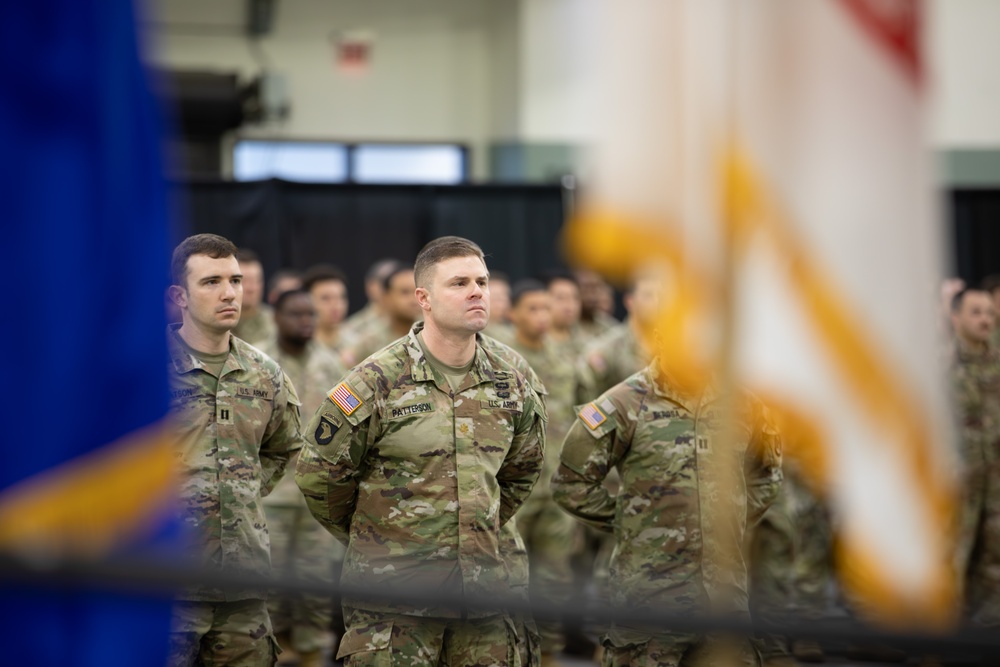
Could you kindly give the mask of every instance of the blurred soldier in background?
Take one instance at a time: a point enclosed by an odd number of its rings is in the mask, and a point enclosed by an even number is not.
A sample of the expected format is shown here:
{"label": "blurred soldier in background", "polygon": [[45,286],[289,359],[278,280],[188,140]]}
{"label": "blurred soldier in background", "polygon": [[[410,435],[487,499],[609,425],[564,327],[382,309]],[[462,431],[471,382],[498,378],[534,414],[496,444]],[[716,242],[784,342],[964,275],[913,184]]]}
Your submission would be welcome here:
{"label": "blurred soldier in background", "polygon": [[364,287],[367,303],[363,308],[346,319],[343,326],[344,334],[352,338],[358,338],[366,331],[369,326],[379,321],[383,313],[382,304],[385,278],[400,264],[397,260],[389,259],[382,259],[373,263],[365,274]]}
{"label": "blurred soldier in background", "polygon": [[[793,459],[784,459],[784,479],[778,497],[764,515],[761,521],[750,533],[748,552],[750,581],[750,601],[754,614],[766,618],[771,615],[776,619],[803,618],[817,620],[829,615],[833,608],[835,596],[835,583],[833,559],[833,529],[828,509],[807,485]],[[816,642],[798,640],[789,648],[781,637],[767,637],[764,642],[765,662],[786,662],[789,651],[800,660],[811,662],[822,661],[825,656]]]}
{"label": "blurred soldier in background", "polygon": [[311,296],[316,312],[316,325],[314,340],[339,356],[341,352],[350,342],[344,334],[344,322],[349,306],[346,276],[336,267],[331,265],[318,265],[309,269],[304,275],[303,287]]}
{"label": "blurred soldier in background", "polygon": [[240,248],[238,256],[239,265],[243,275],[243,303],[239,323],[233,331],[234,335],[251,344],[272,338],[275,333],[272,308],[263,302],[264,290],[264,275],[262,265],[257,254],[249,248]]}
{"label": "blurred soldier in background", "polygon": [[966,611],[973,622],[984,625],[1000,625],[1000,353],[991,343],[995,316],[991,294],[984,291],[968,289],[957,292],[952,301],[952,328],[954,332],[951,372],[952,387],[960,432],[960,449],[964,466],[963,499],[958,542],[958,562],[965,575]]}
{"label": "blurred soldier in background", "polygon": [[[985,277],[981,283],[981,289],[989,293],[993,301],[994,314],[1000,313],[1000,274],[992,274]],[[997,327],[994,322],[993,332],[991,342],[994,348],[1000,349],[1000,327]]]}
{"label": "blurred soldier in background", "polygon": [[[551,296],[544,284],[536,280],[523,280],[515,284],[512,293],[511,320],[515,331],[510,346],[525,359],[544,384],[548,393],[545,398],[547,415],[545,463],[540,480],[516,517],[517,527],[526,542],[530,565],[532,598],[566,606],[572,595],[571,585],[573,581],[572,558],[581,545],[580,529],[574,520],[557,506],[552,499],[549,482],[558,465],[561,443],[574,419],[575,373],[573,360],[560,355],[547,338],[552,318]],[[560,623],[551,620],[539,624],[542,638],[543,661],[563,650],[565,641]]]}
{"label": "blurred soldier in background", "polygon": [[[305,414],[312,415],[325,400],[327,392],[347,373],[335,354],[313,340],[316,313],[310,293],[304,290],[294,290],[280,294],[274,306],[277,336],[258,346],[280,365],[297,389]],[[271,558],[274,571],[285,576],[330,584],[343,559],[344,549],[312,516],[290,474],[284,478],[264,501],[271,541]],[[272,624],[280,646],[288,651],[279,662],[298,660],[301,667],[318,667],[321,663],[321,650],[331,648],[332,601],[329,597],[305,595],[272,595],[267,602]]]}
{"label": "blurred soldier in background", "polygon": [[[542,468],[544,445],[544,407],[522,374],[483,347],[477,334],[489,322],[488,274],[480,248],[465,239],[447,236],[427,244],[416,260],[417,297],[426,321],[353,371],[330,394],[306,430],[308,442],[295,475],[313,513],[339,539],[349,545],[342,582],[354,586],[421,588],[446,594],[491,596],[500,602],[509,593],[507,565],[500,553],[502,527],[525,501]],[[410,606],[360,599],[345,601],[348,630],[339,652],[349,665],[412,664],[506,664],[519,646],[515,621],[507,613]]]}
{"label": "blurred soldier in background", "polygon": [[579,326],[581,334],[588,340],[596,338],[620,323],[604,310],[607,306],[607,297],[610,292],[613,296],[613,291],[608,284],[597,272],[587,269],[579,269],[574,272],[580,292],[581,305]]}
{"label": "blurred soldier in background", "polygon": [[552,322],[549,338],[557,347],[560,354],[575,361],[581,353],[585,344],[579,330],[580,313],[581,311],[580,290],[575,278],[572,274],[562,271],[547,271],[544,280],[552,299]]}
{"label": "blurred soldier in background", "polygon": [[511,289],[508,276],[501,272],[493,272],[490,276],[490,321],[487,327],[482,333],[508,344],[512,334],[509,317],[511,305]]}
{"label": "blurred soldier in background", "polygon": [[[746,571],[740,542],[727,549],[726,539],[740,541],[748,528],[758,521],[777,494],[781,481],[781,444],[762,404],[748,393],[726,398],[710,386],[697,393],[686,393],[655,362],[580,409],[565,441],[559,469],[551,484],[556,501],[582,521],[615,534],[617,545],[611,560],[611,592],[613,608],[634,612],[648,610],[748,616]],[[729,659],[718,664],[756,664],[756,655],[749,643],[675,633],[660,633],[615,622],[605,638],[604,666],[714,664],[712,660]],[[725,436],[726,416],[719,412],[730,403],[738,423],[736,442],[728,442]],[[610,469],[619,470],[622,491],[612,496],[602,484]]]}
{"label": "blurred soldier in background", "polygon": [[267,303],[273,307],[281,294],[288,291],[297,290],[302,288],[303,280],[301,272],[297,270],[289,268],[283,268],[276,271],[272,277],[267,282]]}
{"label": "blurred soldier in background", "polygon": [[637,279],[624,295],[624,304],[629,316],[625,322],[612,328],[590,343],[585,350],[578,370],[580,387],[577,402],[589,401],[648,365],[651,359],[651,354],[641,335],[642,329],[652,327],[658,311],[660,285],[657,279],[650,277]]}
{"label": "blurred soldier in background", "polygon": [[414,323],[420,316],[420,308],[414,295],[415,286],[413,267],[396,263],[383,279],[383,290],[381,300],[382,315],[370,323],[366,329],[358,334],[355,340],[342,351],[342,360],[347,367],[351,367],[360,362],[370,355],[407,334]]}
{"label": "blurred soldier in background", "polygon": [[[262,501],[280,479],[290,458],[301,445],[299,401],[292,384],[274,361],[230,333],[239,320],[242,296],[241,269],[233,243],[212,233],[187,237],[173,252],[171,297],[182,313],[182,324],[168,328],[169,371],[172,393],[172,426],[180,475],[179,505],[184,524],[191,529],[191,543],[197,565],[230,573],[264,578],[270,575],[269,537]],[[262,590],[237,591],[198,587],[184,590],[175,609],[171,646],[171,665],[217,664],[257,666],[275,664],[277,649]]]}

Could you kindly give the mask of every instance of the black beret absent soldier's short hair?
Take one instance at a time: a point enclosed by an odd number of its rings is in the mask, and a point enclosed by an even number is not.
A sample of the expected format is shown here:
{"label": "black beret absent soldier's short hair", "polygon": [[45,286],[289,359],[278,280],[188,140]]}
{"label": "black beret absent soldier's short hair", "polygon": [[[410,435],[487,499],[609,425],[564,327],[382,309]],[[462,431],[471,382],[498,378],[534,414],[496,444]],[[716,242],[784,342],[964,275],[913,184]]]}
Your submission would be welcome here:
{"label": "black beret absent soldier's short hair", "polygon": [[187,261],[193,255],[206,255],[211,258],[216,259],[230,257],[237,257],[238,253],[237,247],[229,240],[221,236],[207,233],[190,236],[183,240],[173,251],[171,262],[171,276],[172,284],[186,288],[186,280],[188,272]]}

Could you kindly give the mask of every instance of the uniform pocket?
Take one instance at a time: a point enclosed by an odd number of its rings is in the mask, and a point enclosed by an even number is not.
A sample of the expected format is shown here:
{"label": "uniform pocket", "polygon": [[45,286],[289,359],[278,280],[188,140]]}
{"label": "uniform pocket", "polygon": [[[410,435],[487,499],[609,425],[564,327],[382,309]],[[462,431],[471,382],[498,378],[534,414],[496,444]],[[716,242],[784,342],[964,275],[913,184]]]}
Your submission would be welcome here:
{"label": "uniform pocket", "polygon": [[337,659],[350,659],[347,663],[352,666],[371,667],[391,667],[392,663],[391,644],[392,631],[393,627],[391,622],[381,622],[375,625],[348,630],[341,641]]}

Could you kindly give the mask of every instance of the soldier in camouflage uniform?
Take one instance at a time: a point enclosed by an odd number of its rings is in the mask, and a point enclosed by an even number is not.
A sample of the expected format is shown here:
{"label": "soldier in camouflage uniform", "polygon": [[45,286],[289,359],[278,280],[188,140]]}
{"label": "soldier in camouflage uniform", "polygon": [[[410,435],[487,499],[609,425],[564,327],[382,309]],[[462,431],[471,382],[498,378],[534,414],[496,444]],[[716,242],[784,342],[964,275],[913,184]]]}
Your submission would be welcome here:
{"label": "soldier in camouflage uniform", "polygon": [[316,312],[316,324],[313,340],[335,354],[339,360],[341,352],[354,341],[345,331],[344,320],[349,306],[346,276],[337,267],[330,265],[317,265],[310,268],[303,277],[303,289],[310,293]]}
{"label": "soldier in camouflage uniform", "polygon": [[344,322],[341,333],[351,338],[356,338],[374,322],[382,317],[382,308],[381,303],[383,295],[385,277],[395,269],[399,262],[392,259],[382,259],[373,263],[366,272],[364,279],[364,288],[367,299],[367,303],[362,309],[348,317]]}
{"label": "soldier in camouflage uniform", "polygon": [[[169,371],[172,393],[172,425],[180,483],[179,497],[182,522],[190,531],[195,564],[229,573],[265,577],[270,574],[269,539],[261,498],[277,485],[291,456],[301,446],[298,396],[277,363],[230,333],[239,318],[242,293],[240,269],[233,244],[222,237],[204,233],[184,240],[173,252],[170,298],[182,311],[182,324],[168,328]],[[175,609],[171,645],[171,665],[218,664],[245,666],[274,665],[277,650],[262,590],[221,590],[210,588],[185,589]]]}
{"label": "soldier in camouflage uniform", "polygon": [[383,288],[382,304],[383,315],[375,319],[364,329],[356,333],[352,342],[341,351],[341,358],[344,364],[349,367],[355,365],[368,356],[407,334],[415,321],[420,317],[420,309],[414,296],[415,285],[413,268],[398,263],[385,277]]}
{"label": "soldier in camouflage uniform", "polygon": [[[684,614],[709,612],[736,616],[748,614],[746,570],[739,543],[747,527],[757,521],[777,494],[782,479],[780,442],[759,401],[748,395],[739,396],[734,442],[723,441],[722,406],[732,403],[708,387],[697,396],[684,393],[655,362],[581,408],[563,446],[560,468],[552,482],[555,500],[582,521],[615,534],[617,545],[611,560],[612,607],[638,613],[646,609]],[[616,622],[605,639],[605,666],[674,666],[691,663],[718,648],[720,643],[695,635],[653,631]],[[611,468],[619,470],[621,490],[614,497],[601,484]],[[757,661],[748,642],[738,648],[747,665]],[[729,482],[724,486],[716,475],[725,475]],[[727,548],[727,539],[736,541],[735,548]]]}
{"label": "soldier in camouflage uniform", "polygon": [[624,305],[630,317],[625,322],[608,330],[590,343],[583,352],[578,370],[579,377],[578,402],[588,402],[649,364],[652,356],[642,338],[642,329],[651,327],[657,314],[660,282],[651,276],[638,279],[624,295]]}
{"label": "soldier in camouflage uniform", "polygon": [[[532,594],[534,598],[565,606],[571,598],[573,578],[572,558],[582,545],[581,527],[553,501],[549,481],[559,465],[560,445],[574,419],[575,369],[572,360],[560,356],[547,337],[551,321],[551,297],[544,283],[533,280],[517,282],[512,291],[512,307],[510,315],[515,330],[510,345],[538,374],[547,389],[546,402],[547,415],[545,465],[539,482],[516,517],[518,528],[526,543],[530,560]],[[540,624],[543,655],[557,655],[566,646],[560,622],[549,620]]]}
{"label": "soldier in camouflage uniform", "polygon": [[[830,614],[833,608],[835,593],[833,554],[833,528],[828,508],[810,489],[793,461],[785,461],[783,483],[778,497],[751,532],[748,551],[751,606],[755,616],[766,617],[772,614],[776,619],[799,618],[820,619]],[[816,642],[798,640],[790,648],[784,638],[771,636],[762,644],[766,659],[778,659],[791,653],[800,659],[812,662],[824,659],[823,651]]]}
{"label": "soldier in camouflage uniform", "polygon": [[602,309],[604,297],[611,288],[601,275],[591,269],[576,269],[575,276],[580,292],[581,307],[578,328],[583,337],[589,341],[595,340],[620,324],[612,315]]}
{"label": "soldier in camouflage uniform", "polygon": [[[298,390],[304,412],[311,416],[326,399],[327,393],[347,372],[335,355],[313,339],[316,312],[309,292],[301,289],[280,294],[274,306],[277,338],[258,347],[279,364]],[[274,571],[289,576],[328,584],[333,582],[335,573],[343,559],[343,547],[312,517],[292,476],[288,474],[263,501],[271,538],[271,558]],[[310,595],[272,595],[267,600],[272,624],[281,647],[297,652],[300,667],[319,667],[323,648],[329,648],[332,613],[330,597]]]}
{"label": "soldier in camouflage uniform", "polygon": [[239,249],[238,260],[243,276],[244,297],[239,321],[232,333],[243,340],[252,344],[273,337],[275,333],[272,308],[263,301],[265,284],[262,264],[255,252],[247,248]]}
{"label": "soldier in camouflage uniform", "polygon": [[[509,575],[501,550],[501,530],[528,496],[542,468],[544,444],[544,408],[522,374],[483,347],[476,335],[488,322],[488,275],[480,248],[465,239],[446,237],[429,243],[416,258],[416,296],[425,315],[425,325],[416,324],[409,335],[366,359],[332,390],[306,430],[308,443],[297,466],[296,479],[315,517],[348,547],[342,578],[344,586],[382,591],[424,589],[434,594],[474,596],[497,601],[508,593]],[[347,630],[338,654],[350,665],[398,664],[521,665],[518,621],[503,611],[459,610],[429,603],[421,608],[355,596],[344,601]]]}
{"label": "soldier in camouflage uniform", "polygon": [[961,507],[957,560],[960,572],[964,572],[966,610],[972,621],[984,625],[1000,625],[1000,352],[990,343],[995,315],[989,293],[966,288],[953,298],[951,319],[954,335],[951,369],[951,379],[960,432],[960,450],[964,466],[963,502]]}

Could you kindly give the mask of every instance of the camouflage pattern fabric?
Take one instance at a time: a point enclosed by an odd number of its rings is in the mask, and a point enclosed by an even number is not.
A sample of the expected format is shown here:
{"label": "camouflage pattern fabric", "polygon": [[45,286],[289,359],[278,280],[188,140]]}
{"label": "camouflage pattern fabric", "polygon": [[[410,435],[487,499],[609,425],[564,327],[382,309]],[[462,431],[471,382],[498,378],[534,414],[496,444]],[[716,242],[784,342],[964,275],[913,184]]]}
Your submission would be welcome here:
{"label": "camouflage pattern fabric", "polygon": [[231,333],[244,341],[255,345],[259,342],[269,340],[276,335],[276,326],[274,322],[273,308],[265,303],[261,303],[253,316],[241,314],[240,321]]}
{"label": "camouflage pattern fabric", "polygon": [[[515,339],[510,346],[524,358],[545,384],[548,392],[545,398],[547,415],[545,463],[541,478],[517,516],[518,528],[527,546],[530,564],[532,596],[552,604],[567,605],[572,597],[573,572],[572,558],[583,547],[582,527],[556,505],[552,498],[550,481],[558,466],[562,441],[575,418],[574,403],[576,377],[574,361],[560,357],[554,346],[547,344],[540,349],[532,349],[518,343]],[[547,653],[559,653],[565,645],[561,624],[552,620],[538,624],[542,639],[542,650]]]}
{"label": "camouflage pattern fabric", "polygon": [[337,658],[344,658],[346,667],[387,667],[391,665],[405,665],[409,666],[438,665],[452,667],[520,667],[528,665],[517,650],[521,642],[516,624],[506,614],[497,614],[475,619],[438,619],[418,618],[408,615],[352,609],[347,616],[349,630],[342,641]]}
{"label": "camouflage pattern fabric", "polygon": [[620,325],[619,321],[610,315],[602,311],[594,312],[594,317],[593,321],[588,322],[581,320],[578,324],[578,330],[583,339],[587,341],[595,340],[614,328]]}
{"label": "camouflage pattern fabric", "polygon": [[[782,480],[780,441],[763,405],[749,394],[730,402],[709,387],[701,397],[684,397],[654,363],[581,408],[565,440],[559,469],[552,483],[555,500],[577,518],[602,530],[614,532],[617,545],[611,559],[611,604],[616,608],[669,610],[677,613],[702,612],[748,615],[746,567],[739,547],[747,527],[758,521],[777,494]],[[654,635],[615,623],[607,636],[605,645],[622,648],[645,643]],[[736,441],[724,446],[721,406],[736,402]],[[611,468],[619,470],[621,490],[614,497],[601,484]],[[736,484],[723,489],[713,475],[721,469]],[[676,636],[670,640],[686,646],[699,639],[691,636]],[[735,552],[725,547],[729,535],[738,540]]]}
{"label": "camouflage pattern fabric", "polygon": [[172,612],[172,629],[170,637],[168,665],[172,667],[207,667],[221,665],[236,667],[270,667],[275,664],[280,650],[276,644],[264,601],[259,598],[229,602],[180,601],[174,604]]}
{"label": "camouflage pattern fabric", "polygon": [[[473,365],[458,391],[452,392],[446,379],[432,368],[415,337],[423,325],[419,322],[408,335],[356,366],[330,394],[305,430],[307,442],[297,465],[296,479],[314,516],[348,548],[341,582],[346,586],[387,589],[424,590],[453,595],[468,594],[493,598],[508,594],[508,572],[500,552],[500,529],[527,498],[543,464],[545,411],[540,399],[521,373],[484,348],[479,337]],[[458,610],[408,607],[367,600],[346,600],[344,606],[425,616],[455,616]]]}
{"label": "camouflage pattern fabric", "polygon": [[369,303],[361,309],[348,317],[343,321],[341,328],[341,334],[355,337],[363,331],[375,320],[381,316],[373,303]]}
{"label": "camouflage pattern fabric", "polygon": [[589,344],[582,354],[577,371],[579,385],[577,401],[581,403],[589,401],[605,392],[615,385],[649,365],[650,358],[643,348],[631,325],[627,322],[609,330]]}
{"label": "camouflage pattern fabric", "polygon": [[[176,442],[176,454],[179,476],[179,507],[183,523],[189,529],[197,565],[237,574],[265,577],[270,575],[269,538],[261,499],[275,487],[293,453],[301,447],[299,401],[294,389],[276,363],[256,349],[232,335],[230,351],[218,379],[203,368],[202,363],[186,351],[176,331],[181,325],[170,325],[167,336],[170,360],[168,370],[172,395],[171,426]],[[184,600],[227,601],[264,596],[264,590],[230,591],[202,587],[188,589],[179,596]]]}
{"label": "camouflage pattern fabric", "polygon": [[[271,539],[272,568],[276,573],[320,583],[332,583],[342,561],[345,549],[311,515],[292,475],[287,475],[263,501]],[[308,653],[329,646],[331,640],[332,600],[328,597],[305,594],[289,595],[271,593],[268,600],[268,608],[274,630],[283,639],[288,634],[291,647],[300,653]],[[274,339],[258,347],[280,365],[297,389],[306,415],[313,415],[326,398],[326,394],[346,374],[346,370],[335,355],[313,341],[307,344],[304,354],[298,358],[282,350]]]}
{"label": "camouflage pattern fabric", "polygon": [[1000,625],[1000,352],[991,346],[980,352],[969,349],[956,339],[952,358],[951,379],[960,435],[960,449],[964,472],[963,494],[956,557],[959,572],[964,572],[966,611],[972,622],[984,625]]}
{"label": "camouflage pattern fabric", "polygon": [[341,347],[341,359],[345,366],[351,367],[400,338],[394,331],[385,317],[378,317],[371,320],[361,329],[353,330],[350,337],[350,343]]}
{"label": "camouflage pattern fabric", "polygon": [[742,665],[749,667],[760,664],[760,657],[751,642],[720,639],[692,639],[685,641],[655,637],[640,638],[634,643],[619,646],[606,645],[602,663],[602,667],[737,667]]}
{"label": "camouflage pattern fabric", "polygon": [[828,508],[809,488],[795,466],[786,462],[783,483],[777,498],[751,533],[749,556],[752,607],[757,610],[817,618],[829,612],[834,601],[833,528]]}

